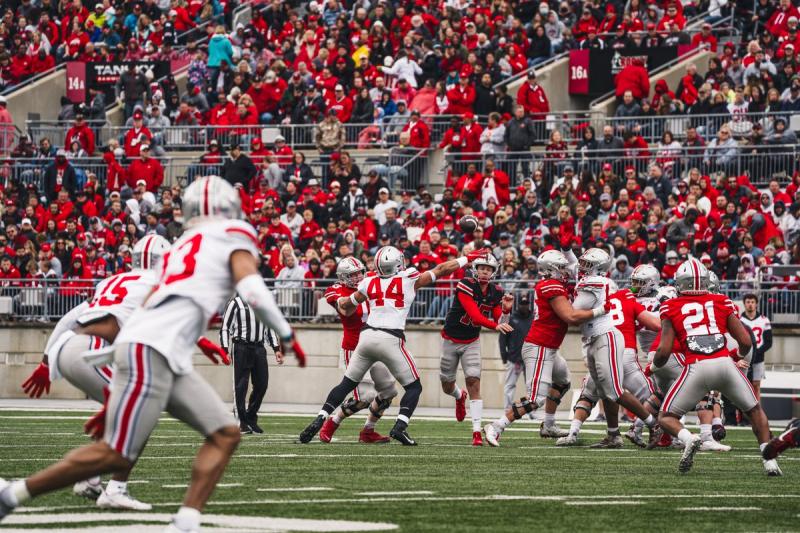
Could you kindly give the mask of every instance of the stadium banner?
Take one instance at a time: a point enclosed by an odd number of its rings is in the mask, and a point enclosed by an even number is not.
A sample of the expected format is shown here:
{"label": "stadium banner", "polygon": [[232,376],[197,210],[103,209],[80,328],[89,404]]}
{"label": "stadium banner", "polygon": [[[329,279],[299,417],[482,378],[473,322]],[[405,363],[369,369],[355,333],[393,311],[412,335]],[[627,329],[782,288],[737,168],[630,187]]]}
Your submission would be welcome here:
{"label": "stadium banner", "polygon": [[[103,91],[106,96],[106,102],[113,102],[115,98],[115,86],[120,77],[128,68],[128,64],[134,64],[139,72],[144,73],[152,69],[154,79],[159,79],[169,74],[171,70],[170,61],[139,61],[135,62],[91,62],[87,63],[79,62],[67,63],[67,94],[71,101],[78,103],[89,101],[88,90],[93,89]],[[76,73],[83,69],[82,83],[76,81],[82,77],[77,73],[73,78],[70,74],[70,64]]]}
{"label": "stadium banner", "polygon": [[644,49],[628,49],[619,51],[610,49],[598,50],[570,50],[569,67],[569,94],[598,96],[614,90],[615,84],[615,76],[626,66],[639,58],[650,72],[692,49],[686,46],[674,46]]}
{"label": "stadium banner", "polygon": [[86,98],[86,62],[66,62],[66,91],[65,95],[69,100],[75,104],[84,103]]}

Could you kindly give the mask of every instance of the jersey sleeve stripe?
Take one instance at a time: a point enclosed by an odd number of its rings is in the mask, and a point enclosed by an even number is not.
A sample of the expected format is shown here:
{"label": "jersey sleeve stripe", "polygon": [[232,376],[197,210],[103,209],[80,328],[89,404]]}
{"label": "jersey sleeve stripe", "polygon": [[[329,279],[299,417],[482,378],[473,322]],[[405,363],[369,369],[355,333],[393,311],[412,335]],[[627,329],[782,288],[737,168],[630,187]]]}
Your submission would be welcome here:
{"label": "jersey sleeve stripe", "polygon": [[260,244],[256,237],[251,233],[241,228],[227,228],[225,231],[228,233],[236,233],[241,234],[245,236],[253,243],[256,248],[259,248]]}

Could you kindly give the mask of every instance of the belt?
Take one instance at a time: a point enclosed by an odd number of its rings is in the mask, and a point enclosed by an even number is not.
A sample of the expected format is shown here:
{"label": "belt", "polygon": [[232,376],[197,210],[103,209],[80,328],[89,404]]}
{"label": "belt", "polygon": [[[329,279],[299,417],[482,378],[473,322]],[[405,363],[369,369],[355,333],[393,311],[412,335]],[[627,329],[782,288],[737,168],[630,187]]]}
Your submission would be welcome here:
{"label": "belt", "polygon": [[364,328],[383,332],[391,335],[405,341],[405,335],[403,330],[397,329],[393,329],[377,327],[366,325]]}
{"label": "belt", "polygon": [[234,338],[232,342],[236,343],[256,346],[263,345],[263,342],[254,342],[243,339]]}

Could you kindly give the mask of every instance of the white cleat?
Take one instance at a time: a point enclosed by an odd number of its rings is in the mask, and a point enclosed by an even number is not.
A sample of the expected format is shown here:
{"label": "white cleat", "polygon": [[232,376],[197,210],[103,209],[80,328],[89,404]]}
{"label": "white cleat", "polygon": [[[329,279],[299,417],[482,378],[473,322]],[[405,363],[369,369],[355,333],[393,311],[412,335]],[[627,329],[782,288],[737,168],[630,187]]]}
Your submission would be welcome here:
{"label": "white cleat", "polygon": [[490,423],[484,426],[483,431],[486,441],[490,446],[495,447],[499,447],[499,434],[497,430],[494,425]]}
{"label": "white cleat", "polygon": [[775,458],[770,460],[762,460],[767,476],[772,477],[777,477],[783,475],[781,470]]}
{"label": "white cleat", "polygon": [[[2,498],[0,498],[0,522],[7,515],[12,513],[15,508],[4,503]],[[4,479],[0,477],[0,495],[5,491],[10,489],[10,483]]]}
{"label": "white cleat", "polygon": [[78,496],[84,497],[91,500],[97,500],[104,491],[101,482],[95,479],[91,479],[75,483],[73,487],[73,493]]}
{"label": "white cleat", "polygon": [[110,509],[120,509],[138,511],[148,511],[152,509],[152,505],[138,501],[130,496],[127,492],[115,493],[109,493],[104,490],[98,498],[96,503],[99,508]]}
{"label": "white cleat", "polygon": [[693,465],[694,457],[702,444],[702,440],[698,435],[694,435],[690,441],[684,446],[684,450],[679,463],[678,469],[680,473],[688,473],[691,469]]}
{"label": "white cleat", "polygon": [[570,433],[567,431],[562,429],[555,423],[547,427],[544,422],[540,425],[540,429],[539,433],[541,438],[560,438],[565,437]]}
{"label": "white cleat", "polygon": [[577,435],[573,434],[568,434],[568,435],[557,439],[555,445],[561,447],[574,446],[578,444],[578,439]]}
{"label": "white cleat", "polygon": [[725,452],[729,452],[732,448],[729,446],[718,442],[712,439],[712,440],[703,441],[699,451]]}

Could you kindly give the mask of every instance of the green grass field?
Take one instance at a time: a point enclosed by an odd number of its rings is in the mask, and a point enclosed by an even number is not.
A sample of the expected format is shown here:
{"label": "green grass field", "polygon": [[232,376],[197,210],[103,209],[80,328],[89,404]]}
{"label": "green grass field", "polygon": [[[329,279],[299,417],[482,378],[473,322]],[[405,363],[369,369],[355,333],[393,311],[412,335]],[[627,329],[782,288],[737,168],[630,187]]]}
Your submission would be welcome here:
{"label": "green grass field", "polygon": [[[346,421],[333,444],[296,445],[293,440],[311,417],[264,416],[265,436],[245,436],[205,514],[251,517],[239,522],[218,520],[222,528],[206,527],[204,531],[329,530],[366,530],[390,523],[402,531],[609,531],[632,530],[665,531],[800,531],[800,453],[789,453],[781,460],[784,478],[766,478],[750,430],[731,429],[725,442],[735,447],[729,454],[699,453],[690,475],[677,475],[678,450],[645,452],[628,445],[621,450],[562,449],[539,437],[534,422],[519,423],[504,434],[501,448],[471,448],[469,421],[414,420],[409,431],[421,444],[414,449],[396,445],[361,445],[356,442],[361,420]],[[194,451],[200,444],[200,437],[178,421],[163,419],[133,473],[132,494],[154,505],[154,511],[134,516],[103,511],[66,490],[28,502],[27,508],[9,517],[0,530],[34,528],[43,531],[160,531],[167,514],[176,511],[187,483]],[[69,449],[86,442],[80,430],[88,413],[64,411],[33,412],[0,411],[0,477],[22,477],[56,460]],[[584,445],[600,438],[599,425],[587,424]],[[284,521],[265,518],[344,520],[352,523]],[[387,433],[389,419],[377,428]]]}

